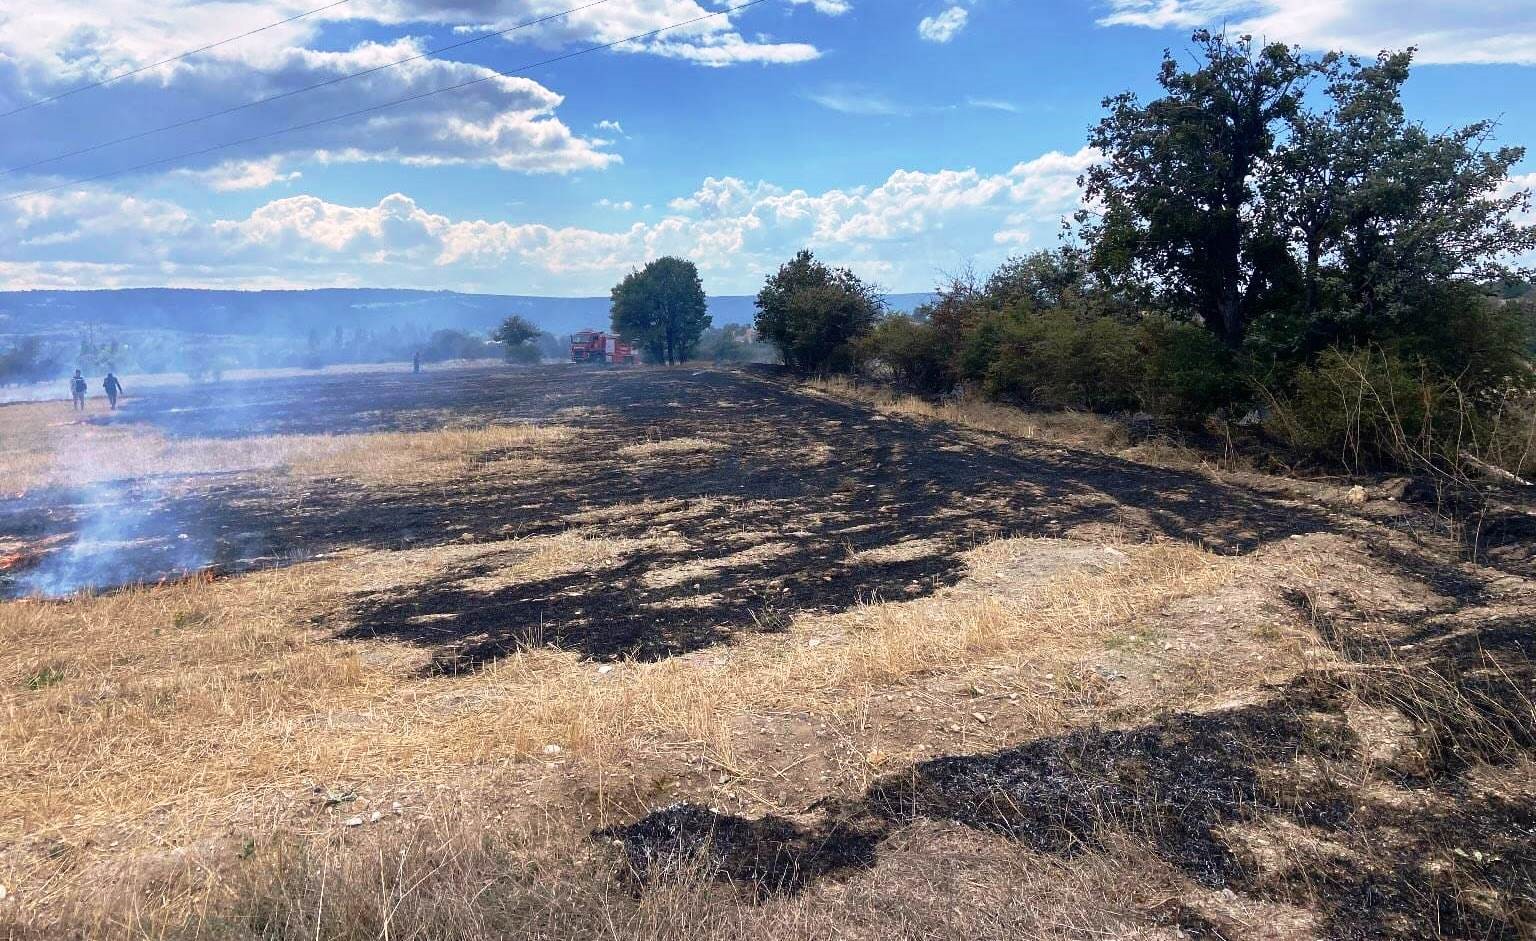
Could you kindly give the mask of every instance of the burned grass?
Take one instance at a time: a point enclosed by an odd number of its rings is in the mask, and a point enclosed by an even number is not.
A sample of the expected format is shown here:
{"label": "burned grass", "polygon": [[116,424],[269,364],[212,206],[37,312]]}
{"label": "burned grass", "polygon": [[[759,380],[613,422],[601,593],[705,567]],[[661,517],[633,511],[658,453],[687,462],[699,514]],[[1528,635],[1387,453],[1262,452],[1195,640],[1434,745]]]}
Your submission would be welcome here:
{"label": "burned grass", "polygon": [[[641,876],[660,868],[656,858],[703,853],[727,880],[755,878],[760,892],[804,891],[804,880],[877,864],[882,843],[923,819],[954,823],[1066,859],[1123,851],[1128,838],[1189,878],[1193,887],[1219,888],[1262,904],[1293,905],[1318,914],[1317,935],[1340,939],[1524,938],[1536,929],[1536,794],[1528,781],[1536,748],[1536,629],[1527,616],[1490,614],[1487,593],[1436,596],[1435,605],[1397,617],[1367,617],[1347,607],[1348,588],[1324,599],[1300,589],[1285,594],[1341,658],[1339,664],[1307,671],[1250,705],[1167,717],[1127,729],[1080,728],[997,751],[937,758],[875,781],[856,799],[833,799],[813,808],[789,832],[776,820],[762,847],[742,846],[750,822],[677,806],[599,836],[619,835],[625,867]],[[1221,906],[1181,906],[1181,927],[1200,937],[1245,937],[1246,929]],[[816,848],[801,870],[792,855],[805,844]],[[764,852],[776,860],[761,876],[751,863]]]}
{"label": "burned grass", "polygon": [[[534,369],[503,390],[494,371],[335,389],[311,380],[249,391],[265,433],[315,433],[317,398],[339,438],[395,440],[406,454],[430,435],[462,435],[437,472],[263,471],[137,481],[148,532],[201,532],[232,577],[0,607],[0,638],[15,655],[0,671],[0,881],[11,887],[0,935],[85,938],[942,937],[1518,937],[1531,931],[1529,660],[1528,585],[1514,576],[1446,562],[1397,534],[1286,498],[1041,442],[996,441],[721,371],[572,374]],[[4,504],[11,541],[68,546],[89,508],[58,505],[51,517],[28,498]],[[225,419],[199,426],[172,405],[145,400],[112,422],[140,421],[168,441],[207,441]],[[542,429],[556,415],[566,431],[545,441],[481,447],[470,439],[497,421]],[[672,440],[712,442],[710,448],[623,457],[621,449]]]}
{"label": "burned grass", "polygon": [[[207,439],[243,421],[261,431],[311,434],[321,420],[334,431],[385,433],[397,426],[433,428],[432,410],[480,379],[484,387],[458,400],[453,422],[547,419],[579,402],[614,416],[540,445],[547,464],[534,481],[491,462],[453,478],[411,483],[355,479],[208,479],[191,486],[135,493],[134,527],[193,542],[208,563],[233,571],[354,549],[398,549],[556,534],[595,514],[593,536],[636,540],[663,530],[679,548],[633,555],[622,568],[477,591],[487,573],[474,564],[413,589],[358,594],[342,636],[388,638],[429,646],[446,671],[478,666],[539,639],[603,659],[672,656],[777,624],[793,611],[840,610],[865,600],[919,597],[959,578],[958,554],[984,541],[1021,536],[1061,537],[1109,523],[1138,538],[1175,538],[1235,552],[1329,525],[1323,517],[1187,474],[1044,445],[1028,450],[989,446],[851,403],[799,395],[775,382],[714,370],[587,374],[537,369],[503,384],[460,373],[383,384],[368,397],[334,379],[322,390],[294,380],[254,390],[241,402],[202,406],[197,433]],[[91,506],[52,491],[0,507],[0,538],[54,539],[88,524]],[[137,403],[130,417],[172,438],[193,433],[186,407],[174,400]],[[186,560],[150,554],[136,580],[153,580]],[[658,505],[698,508],[663,520],[646,510]],[[891,555],[892,546],[929,545],[925,555]],[[676,581],[700,559],[712,560],[708,569]],[[794,549],[770,557],[770,543]]]}

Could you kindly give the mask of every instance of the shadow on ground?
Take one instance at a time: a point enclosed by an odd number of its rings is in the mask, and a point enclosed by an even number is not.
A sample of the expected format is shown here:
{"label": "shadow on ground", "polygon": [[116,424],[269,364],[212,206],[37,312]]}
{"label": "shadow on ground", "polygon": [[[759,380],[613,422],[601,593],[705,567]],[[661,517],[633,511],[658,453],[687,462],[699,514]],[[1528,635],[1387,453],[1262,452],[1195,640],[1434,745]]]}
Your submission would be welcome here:
{"label": "shadow on ground", "polygon": [[[1528,939],[1536,929],[1536,801],[1527,787],[1507,794],[1478,787],[1466,775],[1475,765],[1528,761],[1536,752],[1532,691],[1536,681],[1536,621],[1527,616],[1468,621],[1459,602],[1420,620],[1367,631],[1348,613],[1323,615],[1300,590],[1292,601],[1315,619],[1325,641],[1362,668],[1304,674],[1260,704],[1206,714],[1181,714],[1128,731],[1077,730],[992,753],[938,758],[873,783],[858,800],[814,803],[801,822],[777,818],[756,822],[680,804],[596,835],[619,843],[625,870],[642,889],[685,865],[766,895],[794,893],[822,878],[874,865],[881,841],[919,819],[953,822],[1062,857],[1105,851],[1110,839],[1135,839],[1202,886],[1232,889],[1257,899],[1294,904],[1319,912],[1318,935],[1338,939]],[[1357,707],[1397,710],[1408,719],[1412,744],[1381,768],[1366,762],[1345,714]],[[1180,915],[1179,927],[1196,936],[1238,938],[1250,930],[1210,912],[1189,919]],[[1243,834],[1279,827],[1287,853],[1280,864],[1254,851],[1265,842]]]}

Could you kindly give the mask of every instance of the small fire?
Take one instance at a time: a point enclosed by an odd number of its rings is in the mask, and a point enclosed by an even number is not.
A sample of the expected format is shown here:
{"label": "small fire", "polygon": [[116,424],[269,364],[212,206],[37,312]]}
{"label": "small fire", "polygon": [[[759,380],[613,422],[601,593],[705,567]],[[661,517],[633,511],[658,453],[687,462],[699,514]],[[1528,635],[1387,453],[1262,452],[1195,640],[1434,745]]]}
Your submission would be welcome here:
{"label": "small fire", "polygon": [[0,573],[24,570],[37,564],[41,558],[41,554],[27,550],[19,550],[6,554],[0,555]]}

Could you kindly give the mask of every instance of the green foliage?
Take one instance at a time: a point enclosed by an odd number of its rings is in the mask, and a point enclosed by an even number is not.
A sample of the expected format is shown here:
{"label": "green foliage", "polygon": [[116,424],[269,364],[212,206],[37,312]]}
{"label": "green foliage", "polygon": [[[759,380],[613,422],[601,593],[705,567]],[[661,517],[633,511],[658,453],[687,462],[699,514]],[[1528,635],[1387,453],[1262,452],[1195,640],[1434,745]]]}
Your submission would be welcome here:
{"label": "green foliage", "polygon": [[528,343],[538,337],[541,332],[537,326],[524,316],[517,314],[512,314],[505,318],[491,335],[491,339],[510,348]]}
{"label": "green foliage", "polygon": [[1276,400],[1269,427],[1300,454],[1357,471],[1375,468],[1454,464],[1459,450],[1475,441],[1475,415],[1469,411],[1467,400],[1453,384],[1437,376],[1424,362],[1413,362],[1380,347],[1325,350],[1314,363],[1297,371],[1291,395]]}
{"label": "green foliage", "polygon": [[1454,378],[1459,386],[1475,397],[1532,384],[1531,345],[1536,339],[1530,307],[1489,298],[1478,289],[1464,283],[1448,282],[1424,293],[1422,300],[1402,313],[1396,336],[1385,338],[1409,358],[1427,362],[1441,375]]}
{"label": "green foliage", "polygon": [[1109,317],[1092,317],[1081,320],[1070,311],[1057,309],[1042,312],[1016,311],[991,314],[977,327],[961,356],[965,376],[980,381],[984,394],[1009,402],[1047,407],[1111,410],[1135,406],[1142,373],[1135,328]]}
{"label": "green foliage", "polygon": [[[1164,95],[1146,105],[1130,92],[1106,100],[1107,113],[1089,139],[1106,157],[1085,174],[1086,194],[1102,208],[1098,214],[1080,213],[1095,273],[1141,303],[1202,324],[1231,348],[1240,348],[1255,322],[1268,321],[1269,341],[1285,340],[1278,354],[1303,359],[1329,346],[1354,346],[1395,340],[1446,284],[1507,282],[1517,273],[1506,261],[1536,247],[1536,227],[1521,225],[1515,217],[1530,206],[1529,193],[1504,191],[1523,149],[1491,146],[1491,121],[1432,134],[1406,116],[1400,93],[1409,73],[1412,52],[1386,53],[1369,62],[1333,53],[1315,60],[1278,44],[1258,49],[1250,41],[1197,32],[1201,60],[1192,71],[1166,56],[1159,78]],[[1320,109],[1305,106],[1320,83]]]}
{"label": "green foliage", "polygon": [[877,290],[844,268],[831,268],[819,262],[809,250],[802,250],[769,278],[757,297],[755,325],[758,334],[778,348],[785,365],[805,373],[849,372],[857,361],[858,341],[873,329],[885,305]]}
{"label": "green foliage", "polygon": [[675,257],[663,257],[649,263],[639,271],[633,271],[612,289],[611,325],[615,333],[638,344],[651,362],[674,364],[690,358],[703,332],[711,323],[701,279],[694,263]]}
{"label": "green foliage", "polygon": [[1255,393],[1245,363],[1209,332],[1189,324],[1176,323],[1163,318],[1148,318],[1141,325],[1139,342],[1144,355],[1145,368],[1142,407],[1154,414],[1168,417],[1183,425],[1197,426],[1209,417],[1224,412],[1230,416],[1250,403]]}
{"label": "green foliage", "polygon": [[883,370],[896,385],[904,390],[923,395],[933,395],[945,391],[952,383],[951,358],[935,327],[930,323],[908,315],[894,315],[882,319],[871,332],[859,341],[859,357],[863,362]]}
{"label": "green foliage", "polygon": [[1158,78],[1164,96],[1145,105],[1130,91],[1105,100],[1108,113],[1090,133],[1089,143],[1105,157],[1085,174],[1086,196],[1103,210],[1089,231],[1095,266],[1122,285],[1162,307],[1196,317],[1228,346],[1238,346],[1273,277],[1267,269],[1276,263],[1273,231],[1253,208],[1257,179],[1273,149],[1278,126],[1300,111],[1302,82],[1317,67],[1280,43],[1256,48],[1247,36],[1235,41],[1202,30],[1194,36],[1201,67],[1187,72],[1171,54],[1166,54]]}
{"label": "green foliage", "polygon": [[64,670],[57,666],[50,664],[44,666],[29,676],[26,681],[26,688],[31,691],[37,691],[47,688],[63,681],[66,677]]}
{"label": "green foliage", "polygon": [[486,340],[482,337],[460,330],[446,329],[435,331],[421,350],[421,359],[426,362],[440,362],[459,359],[474,359],[486,357],[489,352]]}
{"label": "green foliage", "polygon": [[1082,301],[1088,286],[1088,272],[1081,252],[1070,246],[1055,250],[1042,250],[1007,259],[986,281],[983,294],[988,305],[998,309],[1009,309],[1023,306],[1038,310],[1075,306]]}
{"label": "green foliage", "polygon": [[536,325],[521,315],[514,314],[505,318],[491,335],[492,340],[502,345],[504,358],[507,362],[528,365],[538,364],[541,357],[540,347],[536,344],[542,333]]}

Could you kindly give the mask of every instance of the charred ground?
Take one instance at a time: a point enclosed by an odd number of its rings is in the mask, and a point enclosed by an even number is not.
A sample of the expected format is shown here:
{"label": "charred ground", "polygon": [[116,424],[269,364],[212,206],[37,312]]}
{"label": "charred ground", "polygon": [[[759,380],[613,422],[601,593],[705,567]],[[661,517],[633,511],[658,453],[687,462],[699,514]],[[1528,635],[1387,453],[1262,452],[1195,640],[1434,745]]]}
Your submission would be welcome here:
{"label": "charred ground", "polygon": [[[640,551],[615,572],[577,573],[488,592],[468,588],[496,559],[470,561],[426,587],[358,595],[343,634],[406,639],[433,648],[438,670],[466,669],[532,642],[556,644],[597,658],[666,657],[726,640],[738,631],[771,629],[799,610],[844,608],[862,600],[917,597],[958,577],[958,553],[987,540],[1012,536],[1066,536],[1084,527],[1118,527],[1137,537],[1167,537],[1236,552],[1327,525],[1322,516],[1201,477],[1055,446],[995,442],[888,417],[856,404],[796,393],[770,378],[723,370],[586,371],[549,367],[536,370],[471,370],[409,376],[330,377],[200,388],[148,398],[103,421],[144,423],[173,438],[430,430],[452,424],[539,422],[567,425],[576,431],[555,457],[560,467],[534,480],[490,473],[452,487],[421,485],[387,488],[230,475],[173,481],[128,481],[83,493],[46,490],[0,504],[0,538],[47,540],[78,531],[106,500],[134,544],[110,571],[116,581],[155,581],[183,571],[189,541],[220,571],[232,572],[352,549],[399,549],[553,534],[586,524],[598,537],[673,537],[676,548]],[[693,453],[630,456],[622,448],[678,440],[707,443]],[[653,574],[704,556],[717,562],[674,584],[658,585]]]}
{"label": "charred ground", "polygon": [[[89,548],[103,512],[114,520],[106,585],[151,582],[202,567],[232,577],[211,589],[316,570],[327,587],[283,603],[256,661],[218,675],[234,698],[302,633],[323,673],[295,673],[321,685],[347,663],[379,674],[345,681],[368,693],[267,717],[275,741],[336,729],[339,768],[376,746],[375,775],[399,729],[388,710],[424,708],[404,725],[463,713],[472,733],[452,744],[494,807],[505,806],[507,781],[577,828],[579,846],[626,893],[591,906],[602,918],[627,917],[699,876],[752,913],[822,903],[912,862],[913,844],[972,845],[978,858],[1018,851],[1031,867],[1126,867],[1097,902],[1105,923],[1144,937],[1521,938],[1536,930],[1536,720],[1529,513],[1503,505],[1494,526],[1466,526],[1490,501],[1449,517],[1435,513],[1444,495],[1385,483],[1366,505],[1319,498],[1329,487],[1157,467],[1106,454],[903,418],[763,374],[710,369],[612,371],[462,369],[421,376],[323,377],[165,392],[97,422],[196,444],[269,436],[355,436],[527,423],[566,430],[537,449],[483,450],[452,474],[384,480],[283,470],[128,477],[80,489],[42,488],[0,503],[0,541]],[[591,705],[711,713],[737,654],[748,648],[741,684],[769,682],[761,648],[794,646],[805,670],[877,633],[842,616],[944,627],[931,619],[993,613],[991,595],[1012,596],[1016,646],[860,678],[830,704],[806,708],[747,697],[724,710],[728,755],[688,728],[629,751],[622,736],[592,739],[585,754],[545,716],[534,740],[499,739],[494,778],[475,739],[568,695],[577,727]],[[335,855],[288,883],[239,887],[231,938],[324,935],[327,875],[372,825],[339,823],[367,788],[305,782],[309,810],[284,811],[332,834]],[[153,676],[139,689],[41,658],[24,681],[60,715],[119,723],[114,687],[140,695],[151,718],[175,706],[174,677]],[[1073,620],[1120,570],[1133,583],[1158,577],[1138,551],[1178,546],[1188,565],[1234,572],[1080,626]],[[495,884],[517,916],[472,938],[517,934],[518,851],[449,874],[456,884]],[[1032,933],[1085,936],[1036,922],[1012,875],[986,889]],[[210,604],[192,592],[172,605],[165,630],[192,639]],[[597,562],[527,565],[533,555],[574,538],[607,553]],[[1024,592],[1073,569],[1087,574],[1057,609]],[[28,852],[62,860],[111,851],[28,838]],[[1013,537],[1045,537],[985,570],[976,554]],[[505,827],[501,813],[452,838],[482,847]],[[239,872],[261,835],[218,858]],[[270,911],[293,906],[296,928],[272,929]],[[542,904],[547,867],[525,883]],[[368,873],[365,895],[399,874]],[[898,885],[896,907],[927,904]],[[1291,657],[1271,671],[1241,661]],[[1241,675],[1202,681],[1202,667]],[[66,622],[73,601],[48,602]]]}

